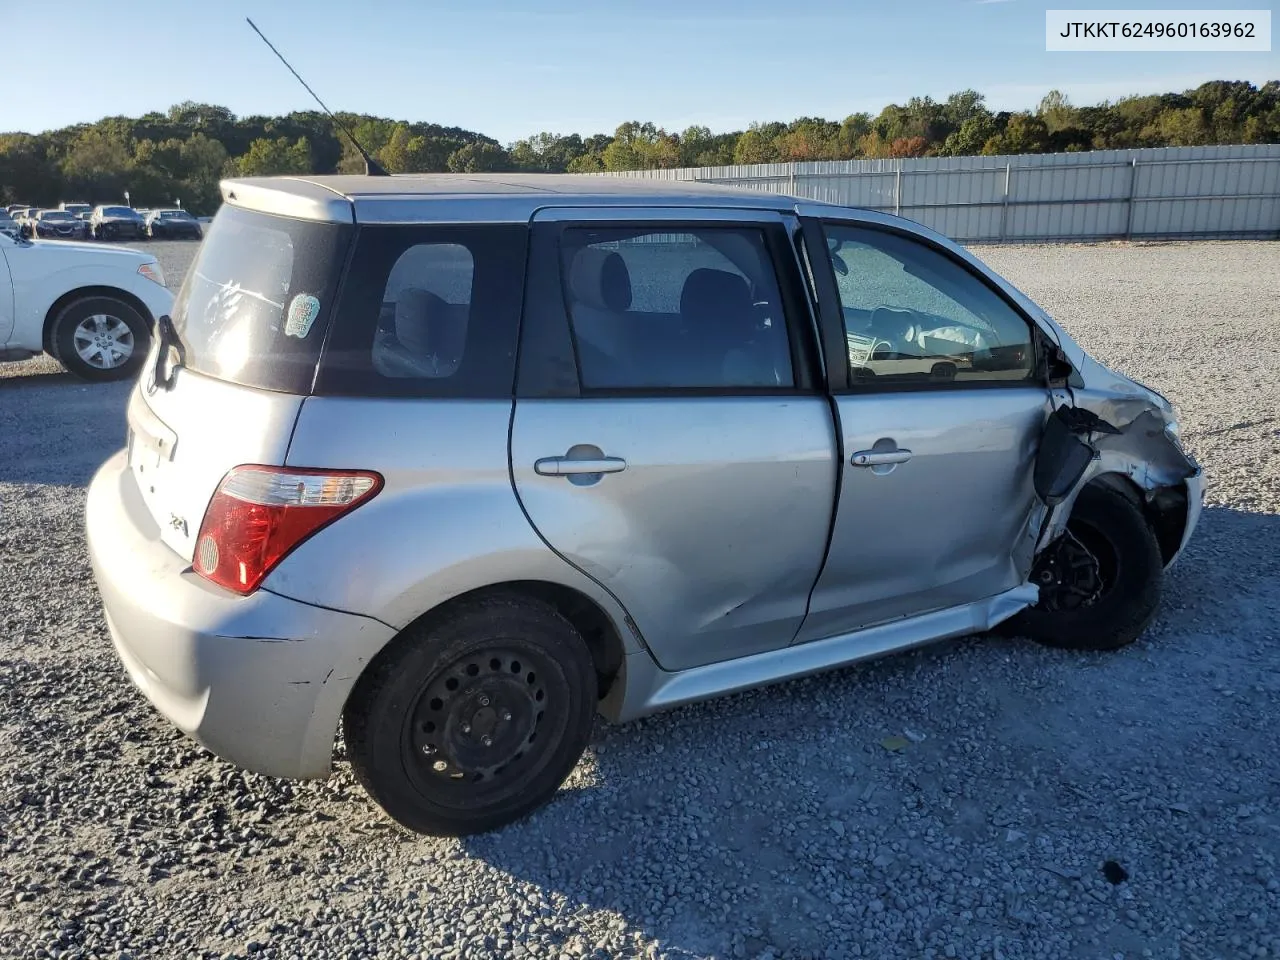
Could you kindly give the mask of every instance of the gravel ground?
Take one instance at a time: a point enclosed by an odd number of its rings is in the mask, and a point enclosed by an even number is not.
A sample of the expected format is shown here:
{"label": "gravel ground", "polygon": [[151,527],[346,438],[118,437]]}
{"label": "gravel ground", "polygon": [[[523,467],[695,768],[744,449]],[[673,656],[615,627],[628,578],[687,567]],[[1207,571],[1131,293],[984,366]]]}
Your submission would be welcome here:
{"label": "gravel ground", "polygon": [[[38,361],[0,370],[0,955],[30,957],[740,957],[1189,958],[1280,957],[1280,670],[1275,613],[1280,607],[1280,243],[984,247],[978,252],[1055,313],[1094,355],[1166,393],[1183,411],[1186,439],[1209,472],[1209,503],[1196,538],[1170,578],[1161,615],[1142,640],[1117,655],[1079,655],[983,636],[616,726],[599,725],[586,758],[555,802],[519,825],[465,841],[405,837],[356,788],[345,761],[326,783],[287,783],[239,772],[176,734],[129,685],[111,652],[83,547],[81,510],[91,470],[122,442],[125,387],[83,387]],[[181,276],[195,246],[155,244],[170,277]],[[1117,884],[1103,876],[1108,860],[1128,874]]]}

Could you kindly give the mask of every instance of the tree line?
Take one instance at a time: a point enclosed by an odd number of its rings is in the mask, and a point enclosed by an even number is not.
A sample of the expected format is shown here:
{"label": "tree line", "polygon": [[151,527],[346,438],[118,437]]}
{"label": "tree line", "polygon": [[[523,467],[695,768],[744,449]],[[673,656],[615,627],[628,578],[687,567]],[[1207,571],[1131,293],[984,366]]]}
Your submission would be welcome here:
{"label": "tree line", "polygon": [[[701,125],[673,133],[650,122],[624,122],[612,133],[589,136],[545,132],[505,145],[482,134],[459,128],[352,114],[338,115],[388,172],[588,172],[774,162],[934,156],[1022,154],[1116,148],[1280,142],[1280,80],[1258,86],[1242,81],[1213,81],[1183,92],[1129,97],[1090,106],[1075,106],[1059,91],[1051,91],[1034,110],[992,112],[979,92],[964,90],[939,101],[923,96],[885,107],[877,116],[858,112],[838,121],[806,116],[789,122],[753,123],[745,130],[717,134]],[[225,107],[188,102],[136,118],[118,116],[38,134],[0,133],[0,203],[51,205],[63,200],[118,203],[127,189],[135,206],[179,204],[198,214],[211,213],[219,204],[218,182],[222,177],[296,173],[362,173],[364,160],[326,114],[310,110],[279,117],[237,117]]]}

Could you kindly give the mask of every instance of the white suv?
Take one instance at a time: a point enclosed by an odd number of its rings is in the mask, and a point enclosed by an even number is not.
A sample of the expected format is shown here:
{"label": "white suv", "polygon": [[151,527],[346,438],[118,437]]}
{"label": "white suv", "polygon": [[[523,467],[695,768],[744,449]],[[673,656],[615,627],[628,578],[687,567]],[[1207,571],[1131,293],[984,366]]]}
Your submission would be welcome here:
{"label": "white suv", "polygon": [[169,312],[174,301],[157,260],[152,255],[129,249],[106,248],[89,244],[16,239],[0,233],[0,361],[26,359],[46,351],[79,378],[92,381],[122,380],[135,376],[148,351],[155,320]]}

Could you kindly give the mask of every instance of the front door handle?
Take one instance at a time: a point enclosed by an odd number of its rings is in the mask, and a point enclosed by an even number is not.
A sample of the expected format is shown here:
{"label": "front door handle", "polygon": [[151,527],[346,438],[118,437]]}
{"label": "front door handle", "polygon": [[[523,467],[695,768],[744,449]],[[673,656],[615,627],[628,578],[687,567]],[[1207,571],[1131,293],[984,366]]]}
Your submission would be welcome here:
{"label": "front door handle", "polygon": [[855,452],[852,456],[851,461],[852,465],[862,467],[872,467],[882,465],[892,465],[906,462],[912,458],[912,452],[907,449],[897,449],[893,450],[866,450]]}
{"label": "front door handle", "polygon": [[588,458],[575,458],[564,456],[540,458],[535,462],[534,467],[536,474],[544,476],[570,476],[575,475],[617,473],[626,469],[626,461],[621,458],[610,457]]}

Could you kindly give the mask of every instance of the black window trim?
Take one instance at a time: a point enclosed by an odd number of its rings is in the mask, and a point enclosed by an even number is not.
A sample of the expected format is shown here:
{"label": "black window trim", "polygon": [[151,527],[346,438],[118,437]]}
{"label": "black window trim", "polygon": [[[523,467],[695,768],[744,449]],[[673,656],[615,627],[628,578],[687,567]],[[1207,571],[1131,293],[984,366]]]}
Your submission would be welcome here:
{"label": "black window trim", "polygon": [[[785,220],[722,219],[712,218],[628,219],[624,215],[616,219],[568,218],[544,222],[547,233],[535,229],[532,234],[530,256],[532,262],[536,254],[533,248],[554,232],[554,257],[559,298],[556,323],[562,323],[572,352],[577,381],[576,396],[585,399],[610,399],[721,397],[787,397],[825,395],[826,387],[817,369],[818,349],[813,340],[814,316]],[[781,299],[792,363],[794,385],[781,387],[590,387],[583,385],[576,333],[573,328],[566,296],[567,283],[563,273],[562,247],[564,232],[571,229],[604,230],[633,230],[650,233],[694,233],[704,230],[756,230],[763,236]],[[534,270],[530,270],[525,282],[532,286]],[[526,296],[525,315],[527,319],[531,304]],[[522,347],[525,325],[522,321]]]}
{"label": "black window trim", "polygon": [[[1049,388],[1047,367],[1050,342],[1048,336],[1028,313],[1003,290],[970,263],[928,237],[907,229],[848,216],[804,216],[799,217],[810,263],[814,265],[818,302],[817,308],[826,352],[826,371],[830,392],[834,396],[844,396],[912,392],[946,392],[959,390],[1022,389],[1029,387]],[[1027,377],[1019,380],[919,381],[878,382],[870,381],[852,382],[841,302],[829,255],[814,257],[813,250],[826,251],[824,224],[840,225],[893,235],[918,244],[942,256],[962,269],[999,298],[1028,326],[1033,354],[1031,371]]]}

